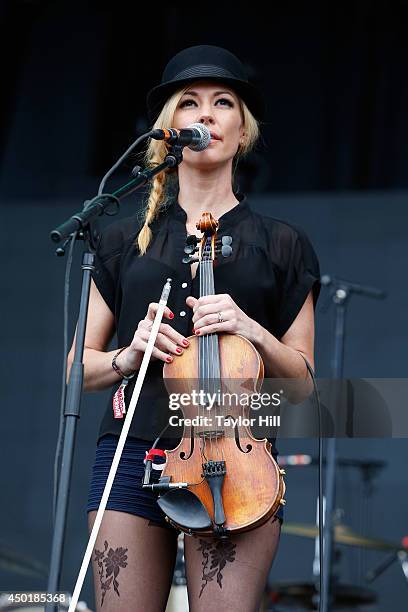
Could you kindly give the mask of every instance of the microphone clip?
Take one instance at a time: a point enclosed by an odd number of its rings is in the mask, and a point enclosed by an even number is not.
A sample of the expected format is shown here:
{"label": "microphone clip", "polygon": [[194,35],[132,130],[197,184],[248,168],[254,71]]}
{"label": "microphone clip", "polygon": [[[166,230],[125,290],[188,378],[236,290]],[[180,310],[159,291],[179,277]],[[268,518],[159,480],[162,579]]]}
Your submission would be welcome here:
{"label": "microphone clip", "polygon": [[168,153],[165,158],[165,163],[166,161],[169,167],[175,167],[179,165],[183,160],[183,145],[177,144],[177,143],[170,146],[170,149]]}

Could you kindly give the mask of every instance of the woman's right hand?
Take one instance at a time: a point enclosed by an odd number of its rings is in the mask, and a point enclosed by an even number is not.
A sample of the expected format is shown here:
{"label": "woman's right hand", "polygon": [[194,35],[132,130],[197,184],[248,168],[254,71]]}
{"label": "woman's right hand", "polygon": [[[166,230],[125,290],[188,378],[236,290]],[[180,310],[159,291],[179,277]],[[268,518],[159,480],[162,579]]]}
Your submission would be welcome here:
{"label": "woman's right hand", "polygon": [[[126,375],[133,371],[138,370],[141,364],[155,316],[158,310],[159,304],[154,302],[149,304],[148,310],[144,319],[140,321],[130,346],[128,347],[118,355],[116,362],[121,371]],[[174,357],[183,354],[184,349],[189,347],[189,341],[181,334],[174,329],[167,323],[161,323],[159,329],[151,357],[151,361],[158,359],[168,363],[172,361]],[[170,320],[174,318],[174,313],[166,306],[163,316]]]}

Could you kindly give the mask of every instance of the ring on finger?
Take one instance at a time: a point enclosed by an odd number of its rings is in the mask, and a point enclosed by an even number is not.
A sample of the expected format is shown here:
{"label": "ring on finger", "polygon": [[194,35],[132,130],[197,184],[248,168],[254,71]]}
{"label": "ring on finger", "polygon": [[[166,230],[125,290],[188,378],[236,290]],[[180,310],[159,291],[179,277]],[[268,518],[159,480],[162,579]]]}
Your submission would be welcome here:
{"label": "ring on finger", "polygon": [[218,323],[223,323],[224,321],[223,316],[222,318],[222,313],[220,310],[218,313]]}

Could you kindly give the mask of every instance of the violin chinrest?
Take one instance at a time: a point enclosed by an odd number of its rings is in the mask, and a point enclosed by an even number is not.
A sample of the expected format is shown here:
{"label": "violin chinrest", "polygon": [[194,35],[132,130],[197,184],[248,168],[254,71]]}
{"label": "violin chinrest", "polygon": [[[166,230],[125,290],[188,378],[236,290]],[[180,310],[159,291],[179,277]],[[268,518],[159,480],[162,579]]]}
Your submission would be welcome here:
{"label": "violin chinrest", "polygon": [[211,519],[204,505],[197,496],[187,489],[172,489],[157,499],[157,503],[166,515],[173,521],[183,527],[194,530],[208,529],[212,524]]}

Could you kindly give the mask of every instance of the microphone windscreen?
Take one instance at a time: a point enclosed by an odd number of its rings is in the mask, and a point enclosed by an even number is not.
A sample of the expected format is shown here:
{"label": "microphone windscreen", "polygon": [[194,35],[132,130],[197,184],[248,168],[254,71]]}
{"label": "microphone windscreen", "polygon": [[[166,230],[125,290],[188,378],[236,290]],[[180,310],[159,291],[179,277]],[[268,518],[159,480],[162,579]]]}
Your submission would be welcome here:
{"label": "microphone windscreen", "polygon": [[200,151],[206,149],[209,145],[211,141],[211,137],[210,130],[204,125],[200,123],[195,123],[187,127],[190,129],[195,129],[201,133],[201,140],[197,143],[193,143],[188,147],[195,151]]}

